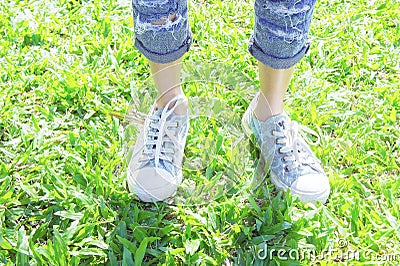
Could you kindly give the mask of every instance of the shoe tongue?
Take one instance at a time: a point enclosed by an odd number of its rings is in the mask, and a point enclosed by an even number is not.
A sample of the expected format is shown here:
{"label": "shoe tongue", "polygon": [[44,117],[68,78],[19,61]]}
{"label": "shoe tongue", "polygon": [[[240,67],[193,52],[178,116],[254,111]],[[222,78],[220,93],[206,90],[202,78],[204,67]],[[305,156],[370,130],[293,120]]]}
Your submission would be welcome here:
{"label": "shoe tongue", "polygon": [[271,123],[278,129],[283,130],[287,129],[287,125],[288,125],[290,121],[289,117],[285,114],[278,114],[280,115],[276,115],[270,118],[269,121]]}
{"label": "shoe tongue", "polygon": [[281,120],[277,122],[276,125],[283,130],[286,128],[285,125],[285,123],[286,125],[285,120]]}
{"label": "shoe tongue", "polygon": [[[153,114],[153,116],[160,118],[161,118],[161,113],[162,115],[163,108],[161,108],[156,110],[155,110]],[[155,129],[155,124],[159,122],[158,121],[152,120],[151,123],[153,125],[150,129],[150,131],[155,132],[159,131],[158,130],[158,128],[156,128]],[[148,135],[148,140],[152,141],[154,138],[155,137],[149,136]]]}
{"label": "shoe tongue", "polygon": [[164,109],[165,108],[162,108],[155,110],[154,115],[158,117],[161,117],[162,113]]}
{"label": "shoe tongue", "polygon": [[[165,107],[161,108],[160,108],[156,110],[155,109],[154,116],[158,116],[157,117],[161,118],[162,114],[163,110],[164,112]],[[174,147],[171,142],[167,142],[165,143],[164,144],[164,148],[171,149],[175,148]],[[171,120],[171,117],[169,117],[165,120],[167,121]],[[160,135],[159,137],[164,138],[162,137],[165,137]],[[161,161],[163,161],[162,159]]]}

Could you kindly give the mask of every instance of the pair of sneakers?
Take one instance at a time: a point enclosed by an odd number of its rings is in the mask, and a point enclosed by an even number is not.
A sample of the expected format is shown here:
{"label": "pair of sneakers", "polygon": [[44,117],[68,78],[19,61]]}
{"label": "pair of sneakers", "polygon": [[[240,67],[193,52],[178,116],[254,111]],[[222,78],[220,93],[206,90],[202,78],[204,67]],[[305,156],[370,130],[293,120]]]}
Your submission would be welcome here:
{"label": "pair of sneakers", "polygon": [[[259,121],[254,115],[254,111],[259,95],[258,93],[250,104],[242,119],[242,125],[245,132],[249,137],[253,133],[260,149],[262,162],[266,166],[265,170],[270,172],[270,180],[277,188],[285,190],[289,189],[292,194],[304,202],[313,202],[317,201],[325,203],[330,193],[329,182],[318,160],[300,134],[302,130],[310,132],[308,128],[304,127],[293,121],[284,113],[272,117],[263,122]],[[140,200],[147,202],[164,200],[174,194],[182,180],[182,171],[181,167],[186,139],[188,133],[189,121],[188,112],[184,115],[175,115],[174,110],[180,105],[188,100],[181,94],[170,100],[164,108],[158,109],[154,105],[135,144],[134,152],[128,167],[127,181],[129,189],[137,194]]]}

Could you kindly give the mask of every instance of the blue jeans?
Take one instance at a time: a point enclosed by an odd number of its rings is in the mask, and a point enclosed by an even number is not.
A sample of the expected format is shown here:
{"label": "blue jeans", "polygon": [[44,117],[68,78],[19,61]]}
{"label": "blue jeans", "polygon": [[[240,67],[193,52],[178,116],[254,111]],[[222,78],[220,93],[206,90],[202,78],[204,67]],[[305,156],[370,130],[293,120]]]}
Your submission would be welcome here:
{"label": "blue jeans", "polygon": [[[264,64],[276,69],[286,69],[292,67],[305,55],[309,48],[308,33],[316,0],[255,0],[255,21],[254,32],[249,43],[249,52],[258,60]],[[187,0],[132,0],[135,35],[135,45],[143,55],[153,62],[162,63],[172,62],[183,56],[189,49],[192,42],[192,36],[188,20],[188,13]],[[162,21],[166,23],[155,23]]]}

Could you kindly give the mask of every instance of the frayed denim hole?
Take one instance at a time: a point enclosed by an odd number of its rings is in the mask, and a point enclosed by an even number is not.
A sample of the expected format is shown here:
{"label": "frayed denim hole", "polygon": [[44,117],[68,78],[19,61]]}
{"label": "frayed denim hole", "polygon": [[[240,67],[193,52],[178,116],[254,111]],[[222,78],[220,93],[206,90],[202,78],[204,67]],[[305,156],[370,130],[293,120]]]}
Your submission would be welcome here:
{"label": "frayed denim hole", "polygon": [[265,36],[267,37],[269,41],[273,41],[277,40],[286,42],[287,43],[300,42],[305,39],[306,35],[302,29],[294,28],[289,32],[287,26],[277,25],[275,25],[266,20],[261,19],[259,18],[257,27],[260,27],[260,32],[265,32]]}
{"label": "frayed denim hole", "polygon": [[290,43],[296,40],[301,41],[307,37],[309,26],[308,20],[312,13],[313,6],[308,5],[304,0],[302,5],[297,4],[302,2],[300,0],[291,4],[294,4],[290,7],[279,2],[271,2],[262,4],[256,1],[255,10],[257,19],[260,24],[263,31],[269,31],[273,35],[278,36],[278,39],[283,39],[285,42]]}
{"label": "frayed denim hole", "polygon": [[307,14],[313,6],[313,5],[304,4],[300,5],[297,4],[301,2],[300,1],[292,4],[294,5],[289,7],[288,6],[280,3],[281,2],[275,2],[277,3],[270,2],[262,4],[258,3],[255,4],[255,11],[257,16],[268,16],[268,14],[272,15],[283,16],[294,16],[303,14]]}
{"label": "frayed denim hole", "polygon": [[177,14],[181,12],[183,13],[185,9],[187,9],[185,5],[179,5],[179,3],[183,1],[179,0],[169,1],[168,0],[162,1],[150,1],[136,0],[132,0],[132,5],[134,10],[138,13],[143,15],[154,16],[156,20],[159,18],[165,17],[172,14]]}
{"label": "frayed denim hole", "polygon": [[155,39],[158,35],[158,39],[162,36],[169,38],[167,35],[159,35],[166,33],[171,34],[174,39],[177,40],[182,38],[182,30],[188,25],[187,18],[178,14],[174,21],[168,20],[163,24],[155,25],[149,22],[141,22],[140,18],[135,18],[135,32],[137,36],[145,34],[150,34],[147,38],[151,36]]}
{"label": "frayed denim hole", "polygon": [[[136,11],[134,14],[135,28],[135,33],[139,35],[148,32],[171,32],[178,31],[185,25],[185,21],[187,21],[187,14],[188,10],[186,6],[182,6],[178,5],[178,0],[177,0],[172,4],[175,5],[171,7],[167,10],[163,10],[167,13],[147,14]],[[154,22],[162,21],[166,21],[162,24],[154,24]],[[169,15],[176,15],[173,20],[169,19]]]}

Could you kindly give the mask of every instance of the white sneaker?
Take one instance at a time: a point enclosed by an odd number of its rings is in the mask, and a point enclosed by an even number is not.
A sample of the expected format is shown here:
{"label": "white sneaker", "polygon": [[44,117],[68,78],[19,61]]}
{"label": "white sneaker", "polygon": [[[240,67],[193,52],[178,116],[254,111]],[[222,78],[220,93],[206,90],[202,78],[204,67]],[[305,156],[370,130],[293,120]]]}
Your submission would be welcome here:
{"label": "white sneaker", "polygon": [[261,154],[268,171],[270,171],[271,182],[278,188],[286,190],[289,188],[292,194],[299,197],[302,202],[311,202],[318,201],[325,203],[330,193],[330,188],[329,181],[322,168],[319,161],[309,147],[300,134],[301,130],[313,135],[317,135],[315,132],[293,121],[285,114],[276,115],[262,122],[255,117],[253,112],[257,102],[259,95],[256,95],[243,117],[242,122],[243,127],[247,135],[254,134],[261,150]]}
{"label": "white sneaker", "polygon": [[180,95],[170,100],[163,109],[156,109],[156,105],[154,104],[151,111],[144,124],[142,131],[139,135],[134,148],[133,154],[128,167],[127,180],[129,190],[137,194],[140,200],[147,202],[158,201],[163,201],[174,194],[182,180],[182,171],[181,167],[189,124],[188,112],[184,115],[175,115],[174,110],[181,104],[187,102],[186,96]]}

